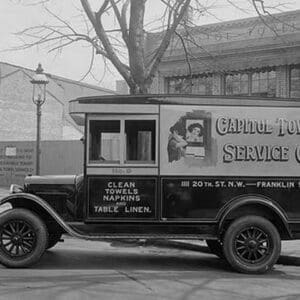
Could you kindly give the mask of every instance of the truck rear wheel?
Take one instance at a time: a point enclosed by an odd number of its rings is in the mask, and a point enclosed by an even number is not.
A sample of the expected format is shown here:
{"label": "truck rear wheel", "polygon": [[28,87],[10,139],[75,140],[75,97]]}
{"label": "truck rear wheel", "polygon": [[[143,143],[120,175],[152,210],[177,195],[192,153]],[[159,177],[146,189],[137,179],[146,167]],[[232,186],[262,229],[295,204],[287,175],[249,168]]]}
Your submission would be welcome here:
{"label": "truck rear wheel", "polygon": [[1,214],[0,221],[0,263],[8,267],[15,268],[27,267],[37,262],[44,252],[48,242],[48,234],[46,226],[42,220],[35,214],[28,210],[20,208],[9,210]]}
{"label": "truck rear wheel", "polygon": [[243,273],[257,274],[266,272],[271,269],[278,259],[281,251],[281,242],[279,233],[273,224],[267,219],[257,216],[245,216],[236,220],[230,225],[225,234],[223,248],[225,257],[231,266],[236,270]]}

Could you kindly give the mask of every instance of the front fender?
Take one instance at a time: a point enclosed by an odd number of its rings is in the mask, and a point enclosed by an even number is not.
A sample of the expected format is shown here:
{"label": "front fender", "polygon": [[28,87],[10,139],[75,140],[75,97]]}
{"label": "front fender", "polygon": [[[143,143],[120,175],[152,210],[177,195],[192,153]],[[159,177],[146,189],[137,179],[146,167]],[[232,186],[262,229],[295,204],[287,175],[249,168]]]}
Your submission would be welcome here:
{"label": "front fender", "polygon": [[22,206],[24,202],[24,200],[26,200],[26,204],[28,203],[32,203],[32,207],[37,205],[40,209],[41,208],[53,218],[57,223],[59,225],[68,233],[71,235],[76,236],[78,235],[61,217],[46,201],[39,197],[35,195],[26,193],[14,193],[16,194],[11,194],[1,199],[0,200],[0,205],[5,205],[3,204],[10,203],[14,208],[14,206],[28,208],[27,204],[26,207]]}

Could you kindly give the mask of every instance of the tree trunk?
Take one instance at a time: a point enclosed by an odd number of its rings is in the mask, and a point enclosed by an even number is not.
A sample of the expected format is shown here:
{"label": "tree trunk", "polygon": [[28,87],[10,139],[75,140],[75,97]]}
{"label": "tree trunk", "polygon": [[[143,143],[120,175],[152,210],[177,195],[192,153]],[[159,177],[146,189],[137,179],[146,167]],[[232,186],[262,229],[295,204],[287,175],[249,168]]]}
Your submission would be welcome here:
{"label": "tree trunk", "polygon": [[145,90],[143,86],[146,78],[146,73],[144,55],[144,38],[145,40],[144,31],[144,20],[145,4],[145,0],[136,0],[131,2],[130,12],[129,35],[129,45],[128,49],[129,59],[130,72],[134,82],[140,87],[138,93],[143,93]]}

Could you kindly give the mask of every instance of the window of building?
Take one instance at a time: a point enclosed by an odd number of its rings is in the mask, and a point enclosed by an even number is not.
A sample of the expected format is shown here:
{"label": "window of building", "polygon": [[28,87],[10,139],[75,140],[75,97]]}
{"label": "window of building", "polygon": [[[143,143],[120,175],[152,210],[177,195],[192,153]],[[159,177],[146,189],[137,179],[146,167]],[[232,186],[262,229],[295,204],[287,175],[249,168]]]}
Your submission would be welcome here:
{"label": "window of building", "polygon": [[150,119],[146,117],[144,120],[131,119],[127,117],[123,117],[119,120],[108,120],[89,120],[89,137],[88,162],[92,164],[155,164],[156,158],[156,120]]}
{"label": "window of building", "polygon": [[275,70],[260,70],[262,71],[257,71],[249,73],[241,73],[227,74],[225,77],[225,95],[246,95],[268,97],[276,97],[276,74]]}
{"label": "window of building", "polygon": [[188,77],[171,77],[166,79],[166,92],[170,94],[191,94],[208,95],[212,95],[213,93],[213,80],[212,75],[209,75],[205,76],[193,76],[192,78]]}
{"label": "window of building", "polygon": [[273,70],[269,71],[264,71],[252,73],[252,78],[251,76],[252,82],[251,95],[257,96],[270,97],[275,97],[276,95],[276,72]]}
{"label": "window of building", "polygon": [[192,80],[193,84],[192,85],[192,94],[207,95],[212,95],[213,93],[213,77],[211,76],[202,76],[200,77],[194,77]]}
{"label": "window of building", "polygon": [[293,66],[290,71],[290,96],[291,98],[295,98],[300,97],[300,65],[295,65],[297,66]]}
{"label": "window of building", "polygon": [[245,73],[244,74],[240,73],[235,73],[237,74],[227,74],[225,78],[225,94],[228,95],[248,95],[249,91],[249,75]]}
{"label": "window of building", "polygon": [[190,78],[183,77],[179,78],[178,77],[174,77],[172,78],[168,78],[167,81],[167,93],[172,94],[190,94],[192,89],[191,90],[192,83]]}

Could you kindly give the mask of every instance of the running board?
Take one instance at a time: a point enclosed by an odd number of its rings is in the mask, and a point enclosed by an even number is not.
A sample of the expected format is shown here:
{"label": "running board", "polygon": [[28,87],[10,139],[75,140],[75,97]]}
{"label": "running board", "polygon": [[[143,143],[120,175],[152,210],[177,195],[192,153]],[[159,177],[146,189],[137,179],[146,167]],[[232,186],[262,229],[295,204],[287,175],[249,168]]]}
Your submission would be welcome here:
{"label": "running board", "polygon": [[78,232],[72,229],[73,233],[67,232],[72,236],[80,239],[89,240],[99,240],[99,241],[103,240],[126,239],[148,239],[173,240],[177,240],[175,239],[184,240],[217,240],[217,237],[212,235],[208,235],[182,234],[104,234],[86,235],[81,232]]}

